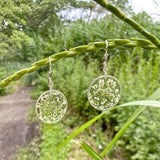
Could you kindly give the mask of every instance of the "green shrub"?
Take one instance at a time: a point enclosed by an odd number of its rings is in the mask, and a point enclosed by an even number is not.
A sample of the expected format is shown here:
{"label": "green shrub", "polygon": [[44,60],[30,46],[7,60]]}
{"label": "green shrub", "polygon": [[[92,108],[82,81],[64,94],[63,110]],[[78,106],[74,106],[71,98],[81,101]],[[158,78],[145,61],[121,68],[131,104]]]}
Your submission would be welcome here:
{"label": "green shrub", "polygon": [[[87,100],[87,90],[90,84],[95,78],[104,73],[100,73],[100,66],[98,62],[94,60],[84,61],[78,55],[77,58],[69,58],[61,60],[56,63],[52,65],[53,69],[53,89],[57,89],[63,92],[66,96],[68,100],[68,110],[62,121],[65,124],[69,127],[79,126],[81,123],[90,119],[100,112],[93,109],[90,105]],[[126,54],[124,58],[124,56],[110,56],[108,63],[108,74],[115,76],[120,82],[122,86],[122,95],[121,99],[119,103],[124,103],[129,101],[146,99],[152,93],[160,86],[159,81],[159,62],[156,60],[160,58],[156,52],[147,52],[145,55],[137,49],[131,54]],[[122,150],[124,154],[125,159],[148,159],[146,160],[156,159],[159,155],[159,149],[157,139],[159,132],[159,128],[160,128],[158,119],[160,112],[158,109],[148,109],[144,111],[128,129],[117,143],[116,146],[117,150]],[[136,109],[136,107],[132,107],[120,108],[112,112],[103,119],[102,124],[107,126],[110,130],[109,132],[114,130],[112,137],[122,127],[124,123],[129,117]],[[41,72],[37,81],[37,88],[33,91],[33,96],[37,98],[41,93],[48,89],[48,73],[44,72]],[[43,135],[47,133],[46,137],[50,134],[48,129],[44,129]],[[112,153],[111,157],[113,158],[115,154]],[[42,149],[47,147],[42,145]]]}
{"label": "green shrub", "polygon": [[15,160],[39,160],[40,154],[40,146],[39,148],[40,144],[40,139],[38,138],[33,138],[35,139],[31,139],[33,140],[28,144],[26,148],[20,148],[18,151],[18,152],[15,157]]}
{"label": "green shrub", "polygon": [[[127,56],[125,62],[121,64],[121,66],[113,75],[119,79],[122,86],[122,94],[121,99],[119,103],[124,103],[130,101],[146,99],[150,95],[158,88],[160,87],[159,78],[160,74],[159,70],[160,66],[160,62],[157,61],[160,57],[156,52],[151,52],[147,55],[144,55],[139,52],[137,52]],[[123,150],[124,155],[125,159],[133,159],[133,160],[137,159],[142,160],[140,159],[152,160],[159,159],[160,155],[160,148],[158,145],[159,141],[158,137],[159,137],[160,120],[159,122],[160,110],[157,108],[149,108],[143,112],[132,124],[123,135],[121,139],[117,143],[117,148]],[[115,126],[115,134],[119,130],[131,115],[138,107],[132,106],[133,107],[120,108],[115,111],[110,113],[106,118],[106,123],[110,123],[110,125]],[[110,59],[110,63],[114,64],[114,59]],[[116,65],[112,66],[111,68]]]}
{"label": "green shrub", "polygon": [[63,124],[59,123],[57,124],[42,124],[41,130],[42,134],[41,138],[42,142],[41,141],[40,147],[41,153],[40,151],[40,156],[39,160],[66,160],[67,158],[67,154],[71,147],[70,145],[67,145],[59,151],[57,152],[55,152],[56,147],[61,143],[66,136],[66,135]]}

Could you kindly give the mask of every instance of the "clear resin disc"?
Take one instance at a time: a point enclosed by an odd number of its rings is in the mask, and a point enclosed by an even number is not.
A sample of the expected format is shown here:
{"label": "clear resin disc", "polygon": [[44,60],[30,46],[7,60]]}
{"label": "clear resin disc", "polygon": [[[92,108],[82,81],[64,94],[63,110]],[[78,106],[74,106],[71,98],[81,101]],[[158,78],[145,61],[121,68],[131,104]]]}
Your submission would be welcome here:
{"label": "clear resin disc", "polygon": [[36,105],[36,113],[40,120],[41,120],[46,123],[55,123],[59,121],[64,115],[67,109],[67,100],[64,94],[57,90],[49,90],[45,92],[41,94],[41,95],[38,99]]}
{"label": "clear resin disc", "polygon": [[106,110],[116,105],[118,102],[120,98],[121,92],[121,87],[120,83],[115,77],[108,75],[104,75],[95,79],[91,84],[88,90],[88,99],[91,105],[95,108],[99,110]]}

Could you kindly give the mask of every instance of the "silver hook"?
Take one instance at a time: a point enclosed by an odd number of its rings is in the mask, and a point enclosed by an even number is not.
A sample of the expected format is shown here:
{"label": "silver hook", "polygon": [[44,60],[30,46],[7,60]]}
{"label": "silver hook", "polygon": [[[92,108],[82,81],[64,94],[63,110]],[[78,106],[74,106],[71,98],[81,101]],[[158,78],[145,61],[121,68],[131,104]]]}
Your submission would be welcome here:
{"label": "silver hook", "polygon": [[51,58],[49,56],[49,85],[48,85],[50,92],[52,89],[52,85],[53,87],[52,80],[52,75],[51,62]]}
{"label": "silver hook", "polygon": [[103,66],[104,64],[103,70],[105,75],[107,75],[107,69],[108,71],[107,67],[107,63],[108,51],[108,40],[105,40],[106,44],[106,50],[104,56],[104,61]]}
{"label": "silver hook", "polygon": [[108,48],[108,40],[105,40],[106,44],[106,51]]}

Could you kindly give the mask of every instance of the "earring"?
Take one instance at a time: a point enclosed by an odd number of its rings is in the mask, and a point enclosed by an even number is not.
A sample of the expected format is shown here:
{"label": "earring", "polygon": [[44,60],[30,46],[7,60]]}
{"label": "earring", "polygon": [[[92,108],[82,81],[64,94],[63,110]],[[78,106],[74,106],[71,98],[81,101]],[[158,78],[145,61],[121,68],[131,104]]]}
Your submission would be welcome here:
{"label": "earring", "polygon": [[67,100],[64,94],[61,92],[57,90],[52,90],[52,75],[51,64],[51,60],[49,56],[49,90],[41,94],[37,101],[36,106],[36,113],[40,120],[41,120],[46,123],[55,123],[59,121],[64,115],[67,109]]}
{"label": "earring", "polygon": [[121,94],[121,87],[120,83],[115,77],[108,75],[107,74],[107,63],[108,51],[107,53],[108,46],[108,42],[106,39],[106,51],[104,55],[104,65],[103,72],[104,70],[104,75],[101,76],[96,78],[90,85],[88,91],[88,98],[89,102],[95,109],[102,110],[106,110],[110,108],[111,108],[117,104],[120,98]]}

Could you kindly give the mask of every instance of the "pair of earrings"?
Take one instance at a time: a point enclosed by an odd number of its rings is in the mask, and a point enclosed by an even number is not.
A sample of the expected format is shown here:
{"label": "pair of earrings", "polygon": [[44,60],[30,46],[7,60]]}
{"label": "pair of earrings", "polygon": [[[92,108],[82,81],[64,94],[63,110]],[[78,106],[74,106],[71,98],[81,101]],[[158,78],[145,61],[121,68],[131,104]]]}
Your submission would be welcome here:
{"label": "pair of earrings", "polygon": [[[107,74],[107,63],[108,51],[107,53],[108,47],[108,42],[106,39],[106,51],[104,55],[104,65],[103,69],[104,75],[101,76],[96,78],[90,85],[88,91],[88,98],[89,102],[95,109],[102,110],[102,111],[111,108],[117,104],[120,98],[121,92],[121,87],[120,83],[115,77],[108,75]],[[36,106],[36,113],[40,120],[41,120],[46,123],[55,123],[59,121],[64,115],[67,109],[67,100],[64,94],[61,92],[57,90],[52,90],[52,78],[51,80],[52,75],[51,64],[51,60],[49,56],[49,90],[41,94],[37,101]]]}

